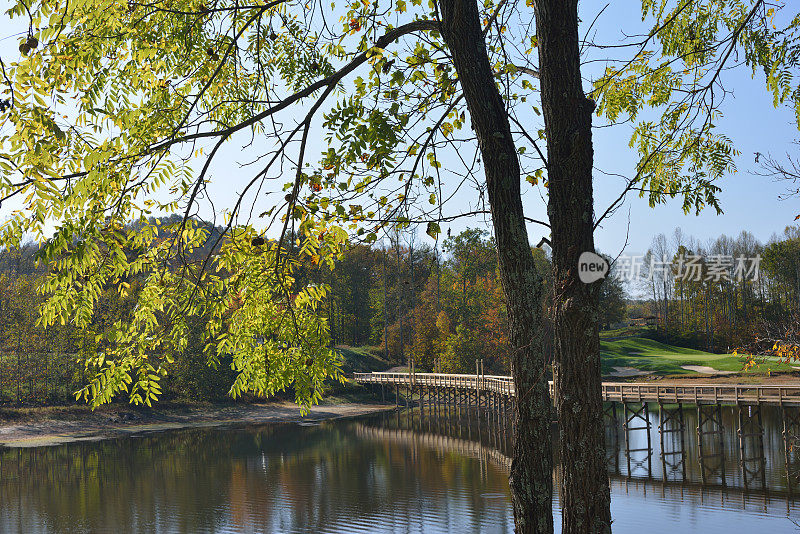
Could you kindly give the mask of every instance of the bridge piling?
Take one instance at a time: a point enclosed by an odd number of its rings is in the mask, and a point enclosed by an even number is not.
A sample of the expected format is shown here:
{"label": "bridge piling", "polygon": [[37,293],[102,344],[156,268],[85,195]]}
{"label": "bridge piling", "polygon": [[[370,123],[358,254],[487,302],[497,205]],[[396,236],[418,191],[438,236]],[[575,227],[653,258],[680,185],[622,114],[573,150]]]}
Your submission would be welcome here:
{"label": "bridge piling", "polygon": [[751,483],[757,479],[761,482],[761,487],[766,488],[765,460],[763,437],[764,431],[760,405],[751,405],[745,406],[737,405],[739,454],[740,466],[745,488],[749,488]]}
{"label": "bridge piling", "polygon": [[[626,449],[627,465],[629,476],[632,472],[632,464],[631,453],[638,452],[645,452],[646,456],[642,461],[634,461],[633,467],[643,467],[646,462],[647,477],[652,476],[652,459],[651,424],[649,416],[649,408],[647,402],[642,402],[638,408],[632,408],[633,404],[623,403],[623,409],[625,416],[624,428]],[[646,439],[647,446],[633,448],[631,433],[635,431],[644,431]],[[638,423],[643,426],[633,426]]]}
{"label": "bridge piling", "polygon": [[[720,404],[705,404],[699,403],[697,407],[698,424],[697,428],[698,444],[698,458],[700,465],[701,477],[703,484],[707,482],[708,475],[714,475],[719,477],[721,485],[726,486],[725,474],[724,428]],[[704,436],[717,436],[716,444],[713,440],[709,444]],[[716,465],[708,463],[715,458],[719,458]],[[711,445],[711,452],[706,452],[705,445]],[[713,452],[715,444],[718,452]]]}
{"label": "bridge piling", "polygon": [[[685,426],[682,403],[678,403],[676,408],[670,409],[664,404],[659,402],[659,423],[658,427],[660,443],[662,468],[665,478],[671,473],[677,473],[680,469],[681,479],[686,480],[686,459],[685,436]],[[677,449],[668,450],[665,440],[666,436],[677,434],[678,438]],[[673,445],[677,440],[672,440]]]}
{"label": "bridge piling", "polygon": [[[738,436],[738,461],[746,486],[764,486],[765,476],[763,406],[772,405],[780,407],[783,426],[784,458],[788,488],[795,491],[798,481],[795,462],[797,442],[800,435],[800,384],[769,385],[700,383],[684,384],[664,383],[603,382],[602,387],[603,401],[609,403],[604,412],[615,428],[620,428],[617,404],[621,404],[624,418],[625,448],[629,471],[640,467],[652,474],[652,444],[649,402],[659,403],[658,431],[661,448],[661,466],[665,473],[685,479],[687,470],[686,427],[683,404],[695,405],[697,410],[698,461],[703,482],[715,477],[726,485],[724,437],[725,430],[721,405],[737,406],[736,428]],[[516,423],[514,382],[512,377],[485,375],[478,359],[475,375],[431,373],[356,373],[355,381],[370,386],[377,396],[377,385],[381,390],[381,399],[386,399],[386,388],[394,388],[396,408],[401,408],[401,388],[405,388],[405,409],[410,411],[417,405],[420,409],[419,418],[428,417],[430,426],[446,416],[445,426],[461,430],[462,411],[477,422],[478,437],[483,440],[483,427],[487,428],[489,439],[494,443],[505,441],[507,435],[514,432]],[[618,430],[607,433],[607,438],[617,444],[621,441]],[[647,444],[647,456],[640,460],[631,460],[632,453],[644,452]],[[467,432],[472,440],[472,425],[467,424]],[[460,418],[457,422],[451,421],[453,414]],[[414,414],[410,413],[408,421],[413,423]]]}

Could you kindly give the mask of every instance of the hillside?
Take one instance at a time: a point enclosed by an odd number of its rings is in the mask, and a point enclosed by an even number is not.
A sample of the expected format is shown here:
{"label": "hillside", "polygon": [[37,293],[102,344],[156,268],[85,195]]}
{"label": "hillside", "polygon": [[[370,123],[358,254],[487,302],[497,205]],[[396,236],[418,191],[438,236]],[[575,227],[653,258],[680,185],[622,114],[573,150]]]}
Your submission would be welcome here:
{"label": "hillside", "polygon": [[342,369],[347,375],[356,372],[375,372],[387,370],[391,365],[388,361],[378,354],[374,347],[367,346],[355,347],[340,345],[335,348],[344,357],[344,362]]}

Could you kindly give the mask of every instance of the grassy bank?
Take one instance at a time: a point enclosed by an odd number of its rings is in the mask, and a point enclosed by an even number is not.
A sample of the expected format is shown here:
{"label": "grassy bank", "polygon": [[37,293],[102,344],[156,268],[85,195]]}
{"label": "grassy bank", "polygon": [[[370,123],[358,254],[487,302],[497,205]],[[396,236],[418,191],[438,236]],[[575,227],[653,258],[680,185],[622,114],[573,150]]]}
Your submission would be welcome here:
{"label": "grassy bank", "polygon": [[[635,369],[656,375],[699,376],[697,371],[683,368],[687,366],[709,367],[713,370],[755,376],[778,372],[796,371],[791,366],[773,359],[747,371],[743,371],[744,361],[741,356],[730,354],[718,354],[665,344],[646,337],[648,329],[640,327],[631,327],[601,333],[601,344],[602,371],[605,376],[615,372],[615,367]],[[337,347],[345,359],[345,372],[357,372],[382,371],[391,366],[374,347],[341,347]]]}
{"label": "grassy bank", "polygon": [[384,358],[381,351],[375,347],[368,346],[356,347],[341,345],[335,348],[344,357],[344,363],[342,368],[345,373],[362,372],[374,372],[383,371],[391,367],[390,362]]}
{"label": "grassy bank", "polygon": [[623,339],[611,340],[601,339],[601,355],[604,374],[613,372],[615,367],[630,367],[660,375],[697,375],[695,371],[684,369],[684,366],[706,366],[718,371],[724,371],[748,374],[763,374],[771,372],[792,371],[792,366],[775,360],[769,361],[747,371],[743,371],[743,360],[741,356],[729,354],[717,354],[669,345],[647,338],[632,337]]}

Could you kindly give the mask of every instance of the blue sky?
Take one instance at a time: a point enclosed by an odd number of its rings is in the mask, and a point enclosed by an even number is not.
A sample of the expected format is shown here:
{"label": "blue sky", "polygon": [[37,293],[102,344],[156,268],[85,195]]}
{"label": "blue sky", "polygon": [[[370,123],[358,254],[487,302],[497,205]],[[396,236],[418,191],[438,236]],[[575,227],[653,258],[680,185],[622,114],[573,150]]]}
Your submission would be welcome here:
{"label": "blue sky", "polygon": [[[707,210],[698,216],[683,214],[679,198],[651,209],[646,199],[631,194],[613,217],[606,220],[596,234],[596,243],[599,250],[615,255],[623,249],[630,220],[627,252],[633,254],[645,252],[654,234],[663,232],[669,235],[678,226],[702,242],[722,234],[737,235],[744,229],[751,232],[764,242],[774,233],[781,233],[800,211],[800,200],[777,201],[787,186],[751,173],[758,168],[754,162],[754,152],[768,153],[778,157],[794,150],[792,142],[799,137],[793,112],[786,108],[774,109],[760,72],[753,80],[745,67],[725,74],[725,83],[733,92],[724,105],[725,117],[719,121],[720,130],[730,137],[742,154],[737,158],[738,173],[726,176],[718,183],[722,188],[720,199],[724,214],[717,216],[713,210]],[[637,156],[628,146],[630,126],[619,127],[596,129],[594,134],[595,166],[604,171],[629,176],[634,172]],[[640,2],[628,0],[614,2],[595,23],[598,39],[608,42],[619,40],[623,33],[632,34],[645,29],[640,19]],[[217,178],[211,188],[217,206],[226,206],[226,199],[233,199],[237,187],[238,149],[232,145],[215,166]],[[622,179],[595,173],[596,213],[602,213],[623,188]],[[3,17],[0,21],[0,42],[4,60],[14,59],[19,26]],[[545,206],[536,190],[523,181],[526,216],[546,220]],[[464,192],[449,210],[466,211],[475,198],[474,192]],[[606,4],[592,1],[582,3],[581,12],[585,20],[592,20],[596,12]],[[485,224],[483,219],[462,220],[443,226],[456,232],[467,226],[481,226]],[[531,241],[535,244],[543,234],[542,228],[531,225],[529,229]],[[594,73],[586,69],[587,82]],[[322,150],[322,143],[311,143],[311,147],[317,146]]]}
{"label": "blue sky", "polygon": [[[738,235],[743,229],[748,231],[764,242],[774,233],[781,233],[786,226],[794,223],[794,218],[800,211],[800,199],[778,200],[778,196],[786,191],[787,185],[752,173],[760,168],[754,161],[756,152],[782,158],[787,152],[796,154],[798,150],[791,143],[799,137],[792,110],[785,108],[774,108],[771,97],[764,88],[763,75],[758,74],[755,80],[751,79],[748,72],[741,70],[728,85],[734,88],[734,96],[725,105],[725,117],[719,121],[720,130],[730,137],[741,154],[736,159],[738,173],[725,175],[717,184],[722,188],[720,203],[724,213],[718,216],[713,209],[704,210],[699,216],[683,213],[679,198],[651,209],[646,199],[633,195],[628,197],[625,208],[620,211],[596,233],[596,244],[603,251],[616,252],[623,245],[630,207],[630,252],[644,252],[654,234],[662,232],[669,235],[677,225],[701,241],[723,234]],[[630,176],[636,161],[635,154],[627,147],[628,135],[622,129],[612,132],[603,129],[595,131],[594,142],[596,167]],[[620,189],[620,180],[595,175],[596,212],[600,212],[613,200]]]}
{"label": "blue sky", "polygon": [[[759,72],[753,78],[746,66],[724,74],[724,85],[733,92],[723,104],[724,117],[718,121],[719,130],[730,137],[741,154],[735,161],[739,172],[727,175],[717,183],[723,190],[719,196],[724,214],[718,216],[714,210],[705,210],[698,216],[683,213],[680,198],[651,209],[646,199],[635,194],[628,196],[625,207],[617,211],[613,219],[604,222],[596,234],[596,246],[600,250],[616,255],[624,246],[630,212],[630,233],[627,253],[641,253],[647,250],[653,235],[663,232],[669,237],[676,226],[703,242],[724,233],[735,236],[744,229],[764,242],[774,233],[781,233],[786,226],[794,223],[794,217],[800,213],[800,199],[778,201],[778,196],[786,191],[786,185],[751,173],[760,167],[754,163],[754,152],[780,157],[798,151],[791,143],[799,137],[793,110],[783,107],[776,109],[764,84],[764,74]],[[631,176],[638,158],[628,146],[630,127],[622,127],[594,129],[595,166],[601,170]],[[641,21],[639,1],[613,1],[595,24],[599,39],[606,42],[618,42],[624,33],[628,35],[646,30]],[[622,180],[595,173],[595,212],[601,214],[621,191]],[[604,3],[591,1],[580,4],[583,20],[591,20]]]}

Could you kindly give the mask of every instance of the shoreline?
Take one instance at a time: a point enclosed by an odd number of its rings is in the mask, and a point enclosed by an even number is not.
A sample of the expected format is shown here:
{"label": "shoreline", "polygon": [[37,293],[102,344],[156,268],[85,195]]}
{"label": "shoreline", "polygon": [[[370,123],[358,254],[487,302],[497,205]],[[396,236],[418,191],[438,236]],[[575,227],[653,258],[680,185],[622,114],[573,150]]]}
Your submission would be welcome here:
{"label": "shoreline", "polygon": [[148,433],[193,428],[208,428],[221,426],[275,423],[314,423],[329,420],[353,417],[394,410],[394,405],[365,402],[337,402],[324,400],[311,408],[303,417],[300,407],[290,401],[281,401],[253,404],[197,404],[157,406],[149,409],[127,406],[108,406],[92,411],[83,406],[21,410],[0,410],[0,450],[7,448],[26,448],[52,446],[85,441],[96,441]]}
{"label": "shoreline", "polygon": [[[105,405],[93,411],[86,405],[21,408],[0,408],[0,449],[42,447],[85,441],[96,441],[140,434],[192,428],[205,428],[234,425],[277,423],[311,423],[396,410],[394,404],[375,402],[364,396],[334,396],[323,399],[319,404],[310,408],[309,413],[303,416],[300,407],[288,400],[246,404],[242,403],[164,403],[150,408],[119,404]],[[745,385],[765,384],[778,385],[800,385],[800,377],[796,371],[765,376],[719,375],[604,377],[604,380],[665,386],[678,385],[739,383]]]}

